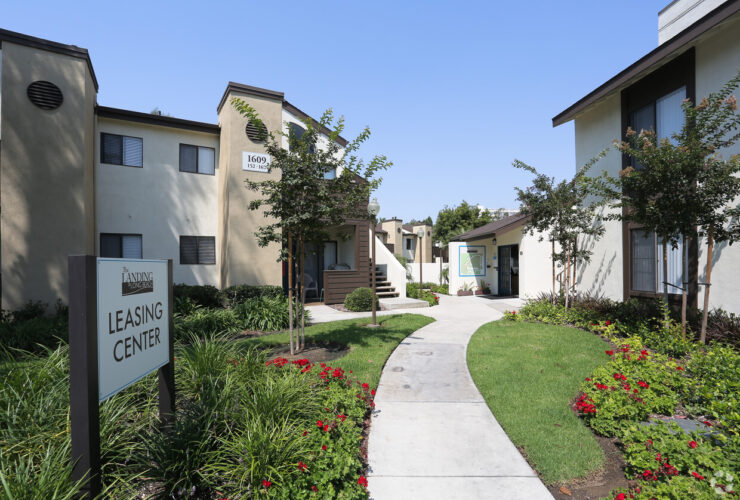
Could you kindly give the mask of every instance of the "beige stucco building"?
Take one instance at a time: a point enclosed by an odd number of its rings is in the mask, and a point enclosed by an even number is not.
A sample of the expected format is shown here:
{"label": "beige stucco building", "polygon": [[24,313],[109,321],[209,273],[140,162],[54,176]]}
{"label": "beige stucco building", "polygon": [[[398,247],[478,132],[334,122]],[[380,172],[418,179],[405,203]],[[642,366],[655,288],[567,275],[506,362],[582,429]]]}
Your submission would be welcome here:
{"label": "beige stucco building", "polygon": [[[661,138],[667,137],[683,125],[683,114],[680,107],[684,97],[696,102],[710,93],[717,91],[740,71],[740,0],[675,0],[659,12],[657,47],[553,118],[554,127],[573,120],[575,124],[576,165],[581,166],[615,140],[624,140],[628,125],[637,130],[653,128]],[[669,281],[669,293],[677,300],[685,275],[688,282],[690,304],[695,307],[705,279],[706,259],[706,241],[696,238],[668,253],[668,276],[662,277],[662,246],[651,233],[647,235],[634,225],[612,221],[605,223],[606,232],[599,241],[582,241],[593,253],[591,261],[580,268],[577,278],[577,291],[619,300],[631,297],[653,297],[661,295],[663,281]],[[740,309],[740,247],[718,244],[714,256],[710,305],[737,313]],[[597,164],[599,174],[603,168],[615,177],[627,164],[627,159],[614,148]],[[740,144],[719,153],[726,157],[740,152]],[[681,269],[681,258],[684,251],[688,254],[688,269]]]}
{"label": "beige stucco building", "polygon": [[[15,309],[32,299],[50,304],[67,298],[67,255],[88,254],[106,257],[173,258],[175,283],[208,284],[222,288],[239,284],[284,285],[285,274],[276,244],[260,248],[254,234],[265,218],[247,205],[257,194],[246,189],[244,181],[278,177],[281,173],[266,166],[265,148],[245,120],[229,103],[234,96],[255,107],[269,131],[302,131],[308,120],[322,132],[318,147],[327,142],[329,131],[288,101],[281,92],[230,82],[217,106],[218,123],[206,123],[100,106],[97,102],[98,84],[88,50],[0,29],[0,265],[3,309]],[[367,220],[349,220],[334,231],[336,238],[308,252],[306,272],[316,298],[340,303],[347,292],[369,283],[369,226]],[[342,148],[348,143],[340,137],[337,141]]]}

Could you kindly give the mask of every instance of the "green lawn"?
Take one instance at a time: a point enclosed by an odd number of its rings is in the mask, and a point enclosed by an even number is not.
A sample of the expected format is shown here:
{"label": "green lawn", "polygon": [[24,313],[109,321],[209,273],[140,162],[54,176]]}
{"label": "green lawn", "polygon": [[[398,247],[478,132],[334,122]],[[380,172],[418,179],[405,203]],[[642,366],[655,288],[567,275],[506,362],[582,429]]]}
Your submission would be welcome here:
{"label": "green lawn", "polygon": [[495,416],[515,445],[523,447],[529,459],[546,483],[551,484],[583,476],[601,467],[605,459],[603,452],[590,431],[569,407],[569,403],[575,396],[582,381],[598,366],[609,361],[603,352],[609,347],[598,337],[585,331],[567,327],[507,321],[496,321],[482,326],[473,336],[467,349],[467,362],[475,383]]}
{"label": "green lawn", "polygon": [[[333,366],[340,366],[346,371],[353,370],[353,378],[368,383],[373,387],[377,386],[383,366],[391,353],[404,338],[420,328],[434,321],[431,317],[411,314],[378,317],[378,323],[383,326],[379,328],[368,328],[363,326],[371,322],[370,318],[340,321],[315,325],[306,328],[306,342],[313,344],[328,343],[349,346],[349,352],[341,358],[327,363]],[[251,345],[267,347],[288,344],[288,332],[247,339],[241,341]]]}

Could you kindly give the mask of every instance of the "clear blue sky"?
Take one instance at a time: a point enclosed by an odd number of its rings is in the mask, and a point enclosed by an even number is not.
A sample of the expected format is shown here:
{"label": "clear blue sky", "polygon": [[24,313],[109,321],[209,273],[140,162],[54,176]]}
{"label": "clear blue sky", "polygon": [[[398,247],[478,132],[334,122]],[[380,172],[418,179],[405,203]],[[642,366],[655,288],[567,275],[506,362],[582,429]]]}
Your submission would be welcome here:
{"label": "clear blue sky", "polygon": [[573,123],[552,129],[552,117],[657,45],[657,13],[669,0],[534,1],[530,2],[346,1],[137,2],[82,2],[52,1],[3,2],[0,8],[0,27],[89,49],[100,85],[99,104],[147,112],[156,106],[176,117],[216,123],[216,107],[228,80],[283,91],[290,102],[316,117],[329,107],[346,117],[348,139],[368,124],[374,133],[363,154],[385,153],[394,163],[378,193],[382,217],[422,218],[463,200],[492,207],[516,207],[513,186],[527,186],[529,177],[509,166],[516,157],[557,178],[569,176],[575,171]]}

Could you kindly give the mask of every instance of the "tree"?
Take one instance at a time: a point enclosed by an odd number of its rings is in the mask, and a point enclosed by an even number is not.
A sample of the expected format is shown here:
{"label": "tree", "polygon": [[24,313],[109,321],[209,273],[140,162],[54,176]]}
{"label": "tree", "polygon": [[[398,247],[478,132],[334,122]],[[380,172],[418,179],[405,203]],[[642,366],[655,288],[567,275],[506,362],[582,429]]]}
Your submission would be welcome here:
{"label": "tree", "polygon": [[561,282],[565,291],[565,306],[568,307],[571,289],[575,286],[577,263],[588,262],[592,253],[584,245],[578,246],[578,235],[597,238],[604,234],[604,228],[599,219],[598,210],[601,204],[595,201],[589,203],[585,202],[586,198],[594,192],[594,180],[586,174],[591,167],[606,154],[606,149],[579,169],[573,179],[556,182],[554,178],[538,172],[535,168],[515,159],[513,166],[530,172],[535,176],[532,185],[525,189],[516,188],[517,198],[521,204],[521,214],[530,217],[523,229],[531,234],[540,233],[539,239],[543,242],[545,232],[552,245],[551,253],[553,278],[553,300],[557,299],[555,262],[562,264],[564,276]]}
{"label": "tree", "polygon": [[[304,120],[305,130],[300,136],[290,129],[288,133],[267,131],[256,111],[241,99],[232,98],[231,104],[248,121],[252,121],[259,132],[259,140],[264,141],[267,154],[271,156],[271,168],[281,171],[281,178],[246,182],[247,188],[259,193],[262,197],[249,202],[249,210],[262,210],[266,221],[255,233],[261,247],[273,242],[281,243],[283,249],[278,257],[279,261],[287,261],[290,274],[294,267],[293,259],[295,247],[298,280],[296,293],[301,297],[299,310],[301,335],[296,335],[295,346],[299,351],[305,347],[305,294],[301,293],[303,286],[303,275],[306,245],[326,241],[328,229],[341,225],[347,218],[368,219],[367,206],[370,193],[378,187],[382,179],[374,177],[378,172],[392,165],[383,155],[376,156],[368,163],[358,157],[358,149],[371,135],[367,127],[342,150],[337,141],[345,127],[343,117],[335,120],[331,110],[327,110],[316,125],[311,119]],[[291,355],[295,352],[293,337],[293,280],[289,279],[290,340]],[[317,148],[322,130],[329,130],[327,145]],[[289,149],[282,148],[282,139],[286,135],[288,139]],[[332,172],[337,173],[334,179],[325,178]]]}
{"label": "tree", "polygon": [[[626,130],[627,141],[615,141],[619,150],[629,158],[632,164],[621,171],[616,179],[604,172],[601,190],[617,209],[610,218],[642,224],[647,231],[655,231],[663,248],[663,276],[667,277],[667,244],[677,249],[679,241],[683,241],[682,268],[687,269],[686,243],[700,230],[707,242],[707,259],[703,314],[700,341],[705,342],[714,243],[726,241],[731,244],[740,237],[740,207],[731,206],[740,194],[740,157],[722,158],[721,150],[734,144],[740,137],[740,116],[737,112],[737,100],[732,94],[740,82],[740,73],[720,90],[706,97],[695,107],[687,98],[682,105],[685,119],[681,130],[668,137],[658,138],[654,130]],[[682,323],[685,335],[688,279],[684,271],[682,294]],[[664,279],[663,288],[666,302],[669,283]]]}
{"label": "tree", "polygon": [[446,206],[439,212],[433,229],[436,240],[447,245],[452,237],[465,232],[482,226],[493,221],[491,214],[487,211],[481,211],[477,206],[471,205],[463,200],[461,204],[455,207]]}
{"label": "tree", "polygon": [[416,225],[428,225],[433,226],[433,221],[431,216],[428,216],[427,218],[420,220],[415,219],[411,219],[408,223],[408,224],[413,226]]}

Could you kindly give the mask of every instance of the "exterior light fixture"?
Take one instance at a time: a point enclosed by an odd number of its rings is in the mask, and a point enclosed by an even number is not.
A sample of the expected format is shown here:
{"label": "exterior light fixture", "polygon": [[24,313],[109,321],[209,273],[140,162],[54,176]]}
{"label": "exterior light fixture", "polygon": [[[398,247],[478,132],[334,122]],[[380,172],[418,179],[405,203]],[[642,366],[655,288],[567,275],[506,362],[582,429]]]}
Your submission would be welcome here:
{"label": "exterior light fixture", "polygon": [[497,244],[497,239],[495,235],[495,233],[492,240],[492,243],[495,247]]}

